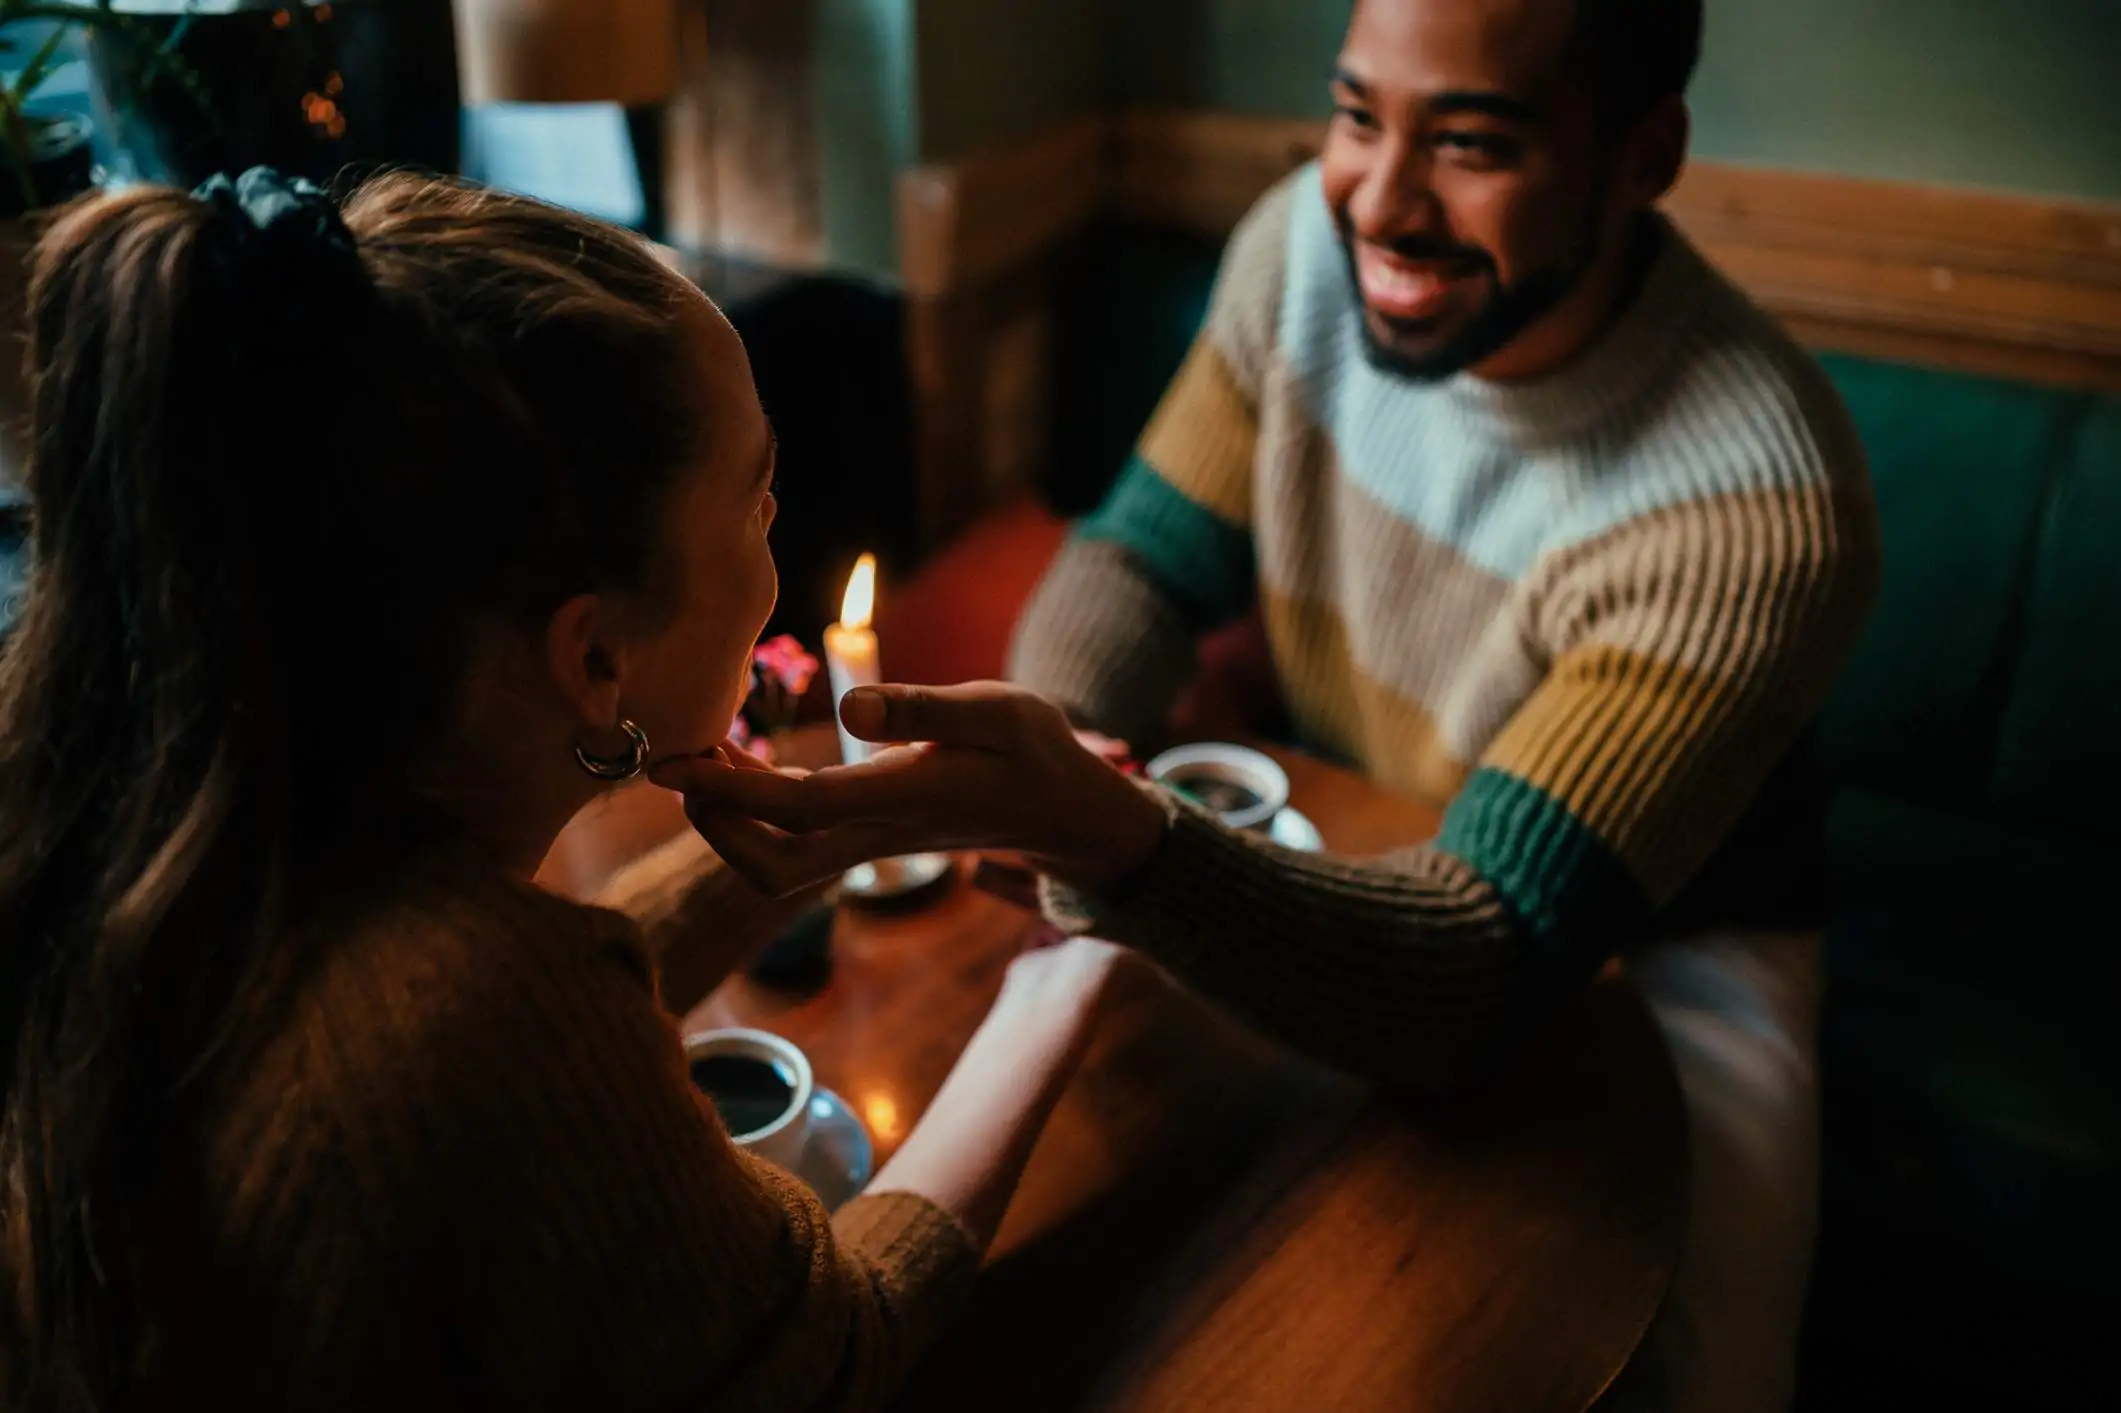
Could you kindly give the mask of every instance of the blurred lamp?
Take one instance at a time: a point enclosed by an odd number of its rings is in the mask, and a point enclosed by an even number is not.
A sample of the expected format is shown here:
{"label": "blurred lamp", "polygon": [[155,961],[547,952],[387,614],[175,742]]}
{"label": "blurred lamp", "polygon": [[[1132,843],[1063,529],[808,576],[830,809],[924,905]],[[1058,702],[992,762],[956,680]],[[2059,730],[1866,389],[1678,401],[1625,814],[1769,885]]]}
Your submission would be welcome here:
{"label": "blurred lamp", "polygon": [[465,104],[608,102],[634,109],[663,102],[677,86],[677,0],[455,0],[460,71]]}

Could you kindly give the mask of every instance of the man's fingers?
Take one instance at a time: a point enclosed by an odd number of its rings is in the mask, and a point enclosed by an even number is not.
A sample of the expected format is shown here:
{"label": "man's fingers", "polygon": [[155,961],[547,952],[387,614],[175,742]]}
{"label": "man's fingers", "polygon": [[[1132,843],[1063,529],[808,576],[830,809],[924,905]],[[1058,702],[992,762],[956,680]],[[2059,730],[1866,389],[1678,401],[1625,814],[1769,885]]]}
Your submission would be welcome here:
{"label": "man's fingers", "polygon": [[647,771],[648,780],[662,788],[689,794],[708,787],[730,775],[739,774],[801,780],[811,772],[799,769],[774,766],[731,742],[725,742],[713,752],[698,755],[678,756],[656,762]]}
{"label": "man's fingers", "polygon": [[797,893],[833,875],[830,870],[820,871],[810,866],[797,836],[790,836],[746,818],[724,812],[699,809],[688,805],[687,814],[695,829],[713,847],[726,865],[768,898],[779,899]]}
{"label": "man's fingers", "polygon": [[983,682],[943,687],[896,685],[857,688],[841,700],[840,717],[850,734],[869,742],[919,741],[1005,752],[1021,748],[1040,714],[1057,712],[1040,698],[1005,683]]}
{"label": "man's fingers", "polygon": [[740,770],[801,775],[806,772],[791,770],[776,766],[731,741],[725,741],[718,749],[719,754],[733,767]]}
{"label": "man's fingers", "polygon": [[687,772],[680,787],[686,796],[688,812],[735,814],[793,833],[811,832],[864,818],[873,791],[864,788],[863,766],[797,777],[770,772],[729,769]]}
{"label": "man's fingers", "polygon": [[769,897],[782,898],[832,879],[858,864],[906,852],[905,831],[883,823],[864,823],[807,834],[789,834],[725,812],[702,809],[688,811],[694,826],[732,869]]}
{"label": "man's fingers", "polygon": [[654,785],[681,793],[689,793],[701,784],[735,772],[731,765],[714,755],[683,756],[657,762],[648,768],[647,777]]}
{"label": "man's fingers", "polygon": [[667,780],[686,794],[689,806],[741,814],[789,832],[809,832],[861,822],[889,822],[901,829],[916,827],[916,821],[936,816],[940,804],[954,799],[961,788],[962,773],[927,746],[887,749],[866,763],[829,768],[806,775],[790,772],[740,770],[716,766],[667,771]]}

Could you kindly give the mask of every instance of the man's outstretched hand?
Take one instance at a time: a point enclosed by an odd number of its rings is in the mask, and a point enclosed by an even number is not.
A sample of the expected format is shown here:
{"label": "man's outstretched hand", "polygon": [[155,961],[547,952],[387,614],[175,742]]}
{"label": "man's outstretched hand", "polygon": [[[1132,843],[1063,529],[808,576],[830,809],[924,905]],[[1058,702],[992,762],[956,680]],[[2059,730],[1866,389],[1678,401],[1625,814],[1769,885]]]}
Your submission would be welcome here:
{"label": "man's outstretched hand", "polygon": [[1162,806],[1120,772],[1110,746],[1081,741],[1059,708],[1019,688],[996,682],[953,687],[882,686],[857,689],[842,700],[841,720],[851,735],[871,743],[914,742],[885,748],[866,763],[807,773],[776,770],[728,744],[712,755],[665,762],[651,772],[656,783],[683,794],[688,818],[726,862],[770,895],[788,894],[871,860],[933,850],[1019,851],[1044,872],[1092,892],[1112,889],[1144,865],[1160,843],[1168,819]]}

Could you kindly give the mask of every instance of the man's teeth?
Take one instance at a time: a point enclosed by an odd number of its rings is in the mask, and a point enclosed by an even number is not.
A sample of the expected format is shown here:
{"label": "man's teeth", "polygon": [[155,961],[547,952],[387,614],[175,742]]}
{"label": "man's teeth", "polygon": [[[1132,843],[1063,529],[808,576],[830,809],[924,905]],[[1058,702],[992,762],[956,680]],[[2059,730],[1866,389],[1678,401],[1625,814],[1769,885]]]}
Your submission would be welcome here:
{"label": "man's teeth", "polygon": [[1371,282],[1379,292],[1410,295],[1427,293],[1443,283],[1444,275],[1434,271],[1409,271],[1379,264],[1371,266]]}

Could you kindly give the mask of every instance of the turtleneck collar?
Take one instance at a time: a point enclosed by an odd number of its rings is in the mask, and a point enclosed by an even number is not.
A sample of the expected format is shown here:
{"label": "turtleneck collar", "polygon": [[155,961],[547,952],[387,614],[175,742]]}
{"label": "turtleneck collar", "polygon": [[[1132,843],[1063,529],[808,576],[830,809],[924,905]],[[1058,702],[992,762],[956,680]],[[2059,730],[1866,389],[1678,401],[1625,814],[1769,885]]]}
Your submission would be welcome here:
{"label": "turtleneck collar", "polygon": [[1469,420],[1497,438],[1528,446],[1569,440],[1612,418],[1659,375],[1716,276],[1703,259],[1661,214],[1652,213],[1649,240],[1654,244],[1648,265],[1628,301],[1606,328],[1562,367],[1544,377],[1518,382],[1495,382],[1462,372],[1441,387]]}

